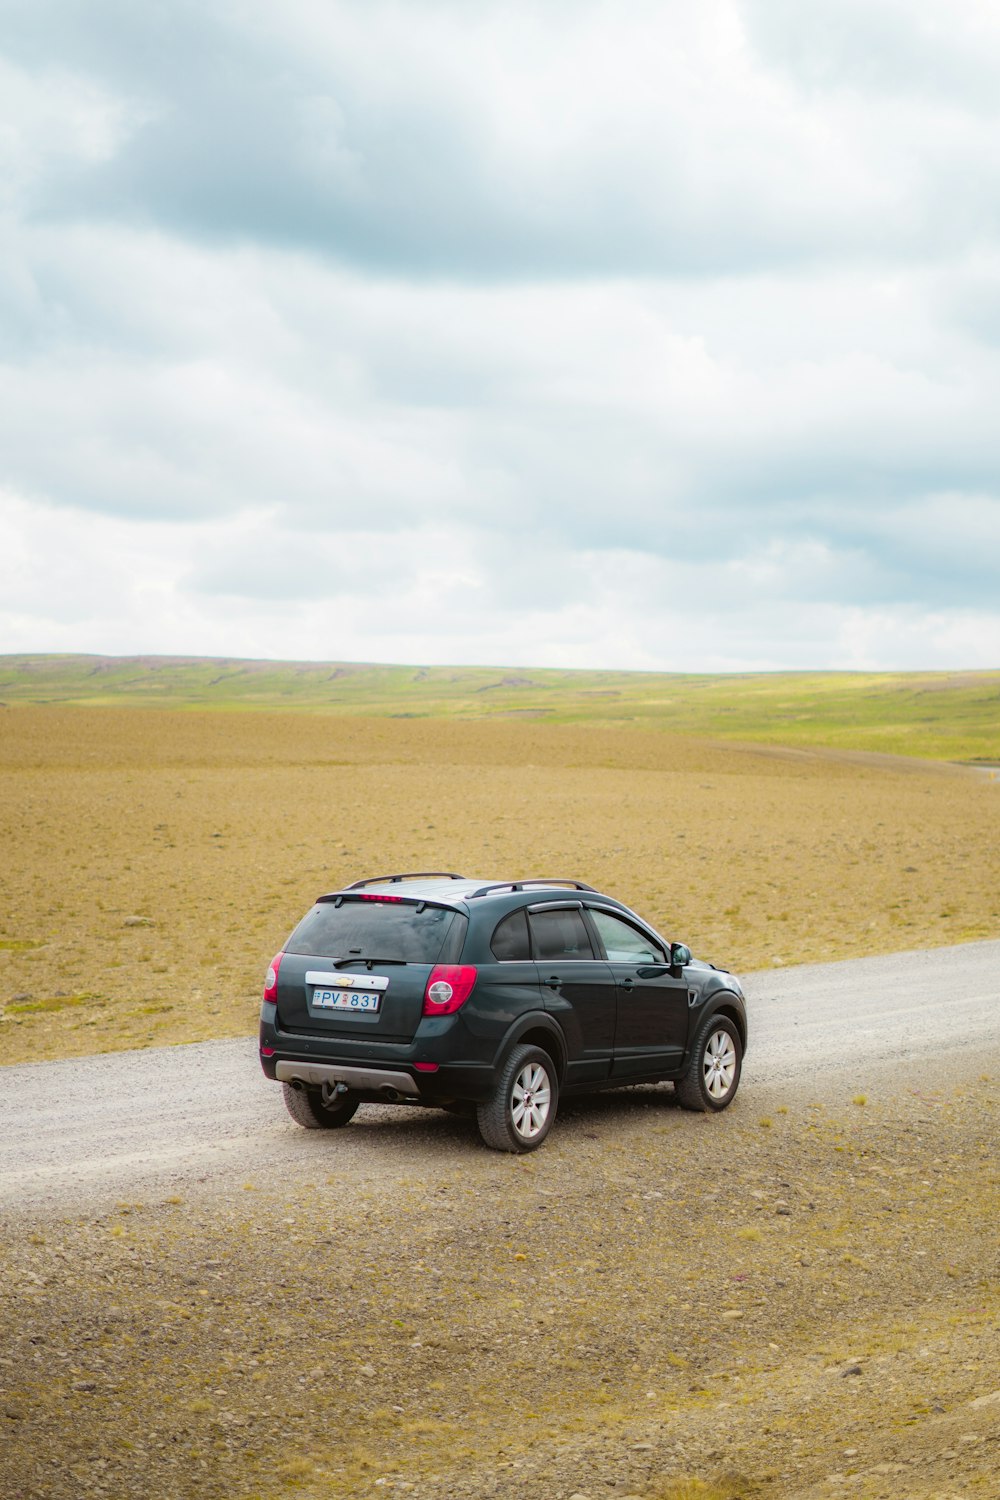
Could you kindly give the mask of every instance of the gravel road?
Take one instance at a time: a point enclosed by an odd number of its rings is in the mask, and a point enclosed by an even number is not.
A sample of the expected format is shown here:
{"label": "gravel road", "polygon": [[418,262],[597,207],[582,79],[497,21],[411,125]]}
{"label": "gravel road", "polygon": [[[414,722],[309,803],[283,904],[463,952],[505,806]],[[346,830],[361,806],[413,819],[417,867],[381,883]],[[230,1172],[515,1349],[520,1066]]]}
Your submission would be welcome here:
{"label": "gravel road", "polygon": [[[278,1088],[264,1079],[257,1066],[254,1039],[240,1039],[5,1068],[0,1115],[0,1206],[54,1213],[84,1199],[91,1210],[142,1189],[209,1180],[222,1182],[248,1170],[271,1175],[297,1160],[297,1129],[284,1113]],[[803,1091],[812,1097],[849,1077],[852,1087],[874,1092],[881,1078],[910,1067],[970,1065],[1000,1045],[1000,941],[987,941],[939,949],[762,972],[745,978],[752,1030],[742,1089],[744,1096]],[[340,1149],[356,1155],[355,1169],[363,1175],[381,1170],[374,1134],[355,1128],[341,1137]],[[408,1139],[441,1123],[441,1115],[413,1111]],[[370,1106],[358,1120],[398,1122],[399,1110]]]}
{"label": "gravel road", "polygon": [[739,1099],[718,1118],[683,1113],[670,1089],[638,1089],[569,1103],[543,1151],[521,1158],[482,1149],[469,1122],[436,1111],[369,1106],[337,1137],[298,1129],[257,1067],[253,1038],[5,1068],[0,1116],[0,1495],[18,1500],[371,1500],[392,1493],[414,1500],[751,1500],[948,1500],[993,1494],[1000,1456],[1000,1306],[996,1238],[1000,1030],[1000,941],[753,975],[747,981],[753,1034]]}

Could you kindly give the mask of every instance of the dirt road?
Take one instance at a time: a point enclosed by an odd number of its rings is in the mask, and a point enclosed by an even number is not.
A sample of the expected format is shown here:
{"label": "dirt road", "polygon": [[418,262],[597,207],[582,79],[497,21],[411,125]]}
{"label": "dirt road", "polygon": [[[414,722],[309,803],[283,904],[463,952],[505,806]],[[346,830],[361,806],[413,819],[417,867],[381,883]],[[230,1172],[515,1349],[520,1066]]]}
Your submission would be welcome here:
{"label": "dirt road", "polygon": [[[298,1132],[285,1115],[278,1088],[260,1074],[252,1039],[123,1053],[4,1070],[0,1109],[0,1202],[26,1208],[94,1207],[155,1186],[243,1173],[251,1160],[257,1173],[283,1173],[299,1160]],[[1000,1050],[1000,942],[990,941],[934,950],[759,973],[746,978],[752,1040],[742,1084],[744,1107],[761,1091],[788,1090],[791,1096],[811,1098],[834,1082],[875,1094],[888,1083],[905,1083],[907,1068],[976,1061]],[[373,1167],[371,1134],[363,1126],[378,1121],[400,1124],[400,1111],[369,1106],[339,1142],[342,1159]],[[419,1112],[420,1128],[432,1133],[443,1117]]]}
{"label": "dirt road", "polygon": [[4,1069],[0,1074],[0,1494],[9,1500],[367,1500],[393,1493],[411,1500],[750,1500],[987,1500],[1000,1470],[1000,1267],[997,1262],[1000,1040],[1000,942],[951,949],[750,976],[752,1044],[739,1098],[718,1118],[684,1114],[668,1089],[631,1090],[569,1103],[542,1151],[521,1159],[484,1150],[467,1121],[422,1110],[365,1109],[340,1133],[300,1131],[259,1073],[250,1039]]}

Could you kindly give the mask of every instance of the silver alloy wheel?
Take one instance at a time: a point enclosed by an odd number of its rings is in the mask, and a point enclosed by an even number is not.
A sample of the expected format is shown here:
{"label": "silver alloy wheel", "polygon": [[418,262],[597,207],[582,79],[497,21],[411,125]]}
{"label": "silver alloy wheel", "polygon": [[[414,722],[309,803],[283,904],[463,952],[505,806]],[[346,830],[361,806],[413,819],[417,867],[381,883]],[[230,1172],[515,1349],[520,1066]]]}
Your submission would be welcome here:
{"label": "silver alloy wheel", "polygon": [[704,1079],[706,1090],[713,1100],[718,1101],[722,1100],[733,1086],[737,1065],[737,1057],[734,1044],[729,1032],[721,1028],[712,1033],[706,1044],[703,1056]]}
{"label": "silver alloy wheel", "polygon": [[543,1130],[549,1115],[552,1097],[548,1074],[543,1066],[536,1062],[529,1062],[519,1071],[514,1080],[511,1093],[511,1118],[515,1130],[522,1139],[531,1140]]}

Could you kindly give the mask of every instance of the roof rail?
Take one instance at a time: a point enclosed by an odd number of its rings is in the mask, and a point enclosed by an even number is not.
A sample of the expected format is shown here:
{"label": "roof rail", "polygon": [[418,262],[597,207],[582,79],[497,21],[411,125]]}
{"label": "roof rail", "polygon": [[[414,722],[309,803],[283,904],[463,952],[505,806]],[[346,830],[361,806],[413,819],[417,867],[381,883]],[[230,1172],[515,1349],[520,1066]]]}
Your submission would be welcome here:
{"label": "roof rail", "polygon": [[407,872],[368,878],[356,881],[343,889],[348,890],[354,890],[375,884],[398,883],[407,880],[438,878],[444,878],[454,880],[462,880],[467,878],[454,872],[434,871],[430,872]]}
{"label": "roof rail", "polygon": [[553,878],[532,878],[515,881],[501,882],[486,885],[470,893],[468,899],[484,896],[495,891],[506,890],[515,892],[534,887],[564,887],[575,890],[596,893],[595,887],[573,879]]}

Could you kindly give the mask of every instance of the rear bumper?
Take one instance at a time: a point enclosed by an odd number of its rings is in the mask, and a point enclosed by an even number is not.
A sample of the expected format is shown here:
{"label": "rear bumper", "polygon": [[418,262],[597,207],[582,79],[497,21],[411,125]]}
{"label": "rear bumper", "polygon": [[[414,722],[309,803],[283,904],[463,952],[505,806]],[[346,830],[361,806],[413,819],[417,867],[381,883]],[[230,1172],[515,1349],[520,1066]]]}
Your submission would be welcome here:
{"label": "rear bumper", "polygon": [[278,1082],[299,1082],[314,1086],[344,1084],[348,1090],[358,1093],[377,1092],[391,1101],[394,1096],[420,1098],[420,1092],[412,1075],[401,1071],[359,1067],[354,1065],[283,1059],[276,1064],[274,1076]]}
{"label": "rear bumper", "polygon": [[478,1038],[471,1034],[459,1014],[425,1019],[416,1035],[409,1041],[378,1043],[362,1035],[355,1039],[288,1032],[279,1027],[273,1005],[263,1006],[259,1035],[260,1061],[264,1074],[272,1080],[313,1087],[343,1083],[355,1098],[371,1101],[434,1104],[454,1101],[485,1102],[492,1090],[497,1040]]}
{"label": "rear bumper", "polygon": [[424,1017],[412,1038],[383,1042],[361,1032],[355,1037],[286,1030],[280,1025],[274,1004],[262,1005],[259,1035],[260,1063],[264,1074],[272,1080],[307,1087],[343,1084],[356,1100],[415,1104],[484,1103],[492,1097],[502,1061],[517,1042],[524,1039],[536,1040],[541,1032],[561,1073],[566,1055],[566,1039],[552,1018],[543,1009],[497,1016],[488,1027],[466,1009],[446,1016]]}
{"label": "rear bumper", "polygon": [[405,1065],[381,1066],[376,1062],[354,1058],[342,1061],[327,1056],[321,1059],[290,1056],[285,1048],[268,1055],[262,1047],[260,1061],[264,1074],[272,1080],[313,1087],[343,1083],[355,1098],[374,1102],[436,1105],[459,1100],[474,1103],[486,1102],[494,1085],[492,1064],[468,1062],[441,1064],[432,1072],[409,1068]]}

